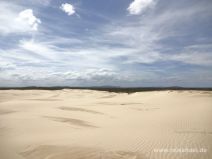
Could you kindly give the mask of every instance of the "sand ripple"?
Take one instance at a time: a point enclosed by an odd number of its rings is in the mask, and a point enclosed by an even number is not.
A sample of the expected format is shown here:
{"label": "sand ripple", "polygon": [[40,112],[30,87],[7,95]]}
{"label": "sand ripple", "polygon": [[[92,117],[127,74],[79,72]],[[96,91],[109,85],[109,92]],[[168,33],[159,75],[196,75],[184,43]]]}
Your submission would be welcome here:
{"label": "sand ripple", "polygon": [[21,155],[27,159],[145,159],[145,156],[140,153],[125,151],[106,151],[99,149],[95,148],[79,147],[56,146],[47,145],[42,145],[44,146],[39,146],[31,150],[25,150],[27,151],[21,153]]}

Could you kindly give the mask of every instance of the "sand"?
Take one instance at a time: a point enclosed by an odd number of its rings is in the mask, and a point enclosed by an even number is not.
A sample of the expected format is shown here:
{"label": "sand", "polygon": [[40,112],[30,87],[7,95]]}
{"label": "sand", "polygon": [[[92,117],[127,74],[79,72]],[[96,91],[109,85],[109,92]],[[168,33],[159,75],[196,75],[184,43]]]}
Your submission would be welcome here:
{"label": "sand", "polygon": [[0,159],[212,159],[212,92],[202,91],[162,91],[140,92],[130,94],[124,93],[112,93],[100,91],[84,90],[65,90],[48,91],[46,90],[0,90]]}

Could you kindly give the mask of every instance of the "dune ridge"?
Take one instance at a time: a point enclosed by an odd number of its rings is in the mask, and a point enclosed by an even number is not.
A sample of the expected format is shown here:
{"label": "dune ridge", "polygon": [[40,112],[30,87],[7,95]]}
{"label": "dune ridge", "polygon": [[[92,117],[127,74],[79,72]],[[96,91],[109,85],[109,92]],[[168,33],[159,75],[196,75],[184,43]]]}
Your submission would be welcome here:
{"label": "dune ridge", "polygon": [[[172,90],[128,93],[112,93],[104,91],[88,90],[76,90],[66,89],[62,90],[0,90],[0,158],[5,159],[68,159],[108,159],[212,159],[212,116],[212,92],[199,90],[197,91],[176,91]],[[172,152],[175,150],[181,151],[188,151],[186,152]],[[188,152],[193,150],[199,152]]]}

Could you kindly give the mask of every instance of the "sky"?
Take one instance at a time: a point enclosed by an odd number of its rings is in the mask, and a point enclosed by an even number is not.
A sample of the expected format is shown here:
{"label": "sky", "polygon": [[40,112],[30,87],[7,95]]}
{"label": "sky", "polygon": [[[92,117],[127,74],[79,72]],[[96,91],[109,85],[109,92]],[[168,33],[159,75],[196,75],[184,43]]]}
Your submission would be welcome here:
{"label": "sky", "polygon": [[172,86],[197,87],[212,87],[212,0],[92,0],[0,0],[0,87],[29,86],[118,86],[127,87]]}

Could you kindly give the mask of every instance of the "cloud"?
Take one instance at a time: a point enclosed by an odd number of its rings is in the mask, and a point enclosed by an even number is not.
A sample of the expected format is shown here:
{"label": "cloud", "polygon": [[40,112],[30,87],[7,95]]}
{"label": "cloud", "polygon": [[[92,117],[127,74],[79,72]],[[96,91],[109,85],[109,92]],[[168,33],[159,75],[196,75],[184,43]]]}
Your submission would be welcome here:
{"label": "cloud", "polygon": [[[0,34],[5,33],[16,33],[14,34],[0,37],[1,42],[0,57],[0,76],[0,85],[10,85],[14,84],[18,86],[25,85],[69,85],[73,86],[80,85],[115,85],[130,86],[124,84],[131,84],[135,86],[155,85],[177,85],[181,82],[195,83],[196,77],[203,75],[203,71],[205,68],[204,78],[199,80],[199,82],[211,81],[212,77],[211,69],[212,65],[212,46],[202,44],[210,44],[211,40],[210,33],[206,28],[210,26],[209,21],[211,14],[211,5],[205,5],[206,1],[197,1],[192,6],[188,1],[172,2],[152,0],[152,3],[145,7],[141,7],[138,0],[134,0],[127,10],[132,14],[141,14],[158,2],[157,8],[155,7],[153,12],[144,16],[126,16],[114,17],[104,12],[105,16],[109,16],[110,21],[100,16],[96,17],[94,13],[88,16],[83,16],[81,20],[65,21],[63,15],[57,13],[53,18],[51,13],[55,11],[54,2],[52,7],[45,8],[35,1],[37,5],[33,5],[33,10],[37,9],[42,17],[42,30],[37,34],[33,34],[33,37],[26,35],[30,33],[35,32],[40,28],[33,26],[33,21],[24,19],[19,22],[15,20],[21,12],[30,7],[30,2],[24,3],[11,3],[11,1],[0,2],[0,21],[5,25],[0,25]],[[62,10],[69,15],[64,3],[60,8]],[[58,20],[63,23],[54,24]],[[32,16],[38,19],[32,11]],[[75,12],[74,6],[71,10]],[[35,20],[38,26],[40,23]],[[85,6],[80,6],[86,10]],[[89,29],[85,32],[85,27]]]}
{"label": "cloud", "polygon": [[32,9],[24,9],[24,7],[15,3],[11,3],[10,1],[1,1],[0,4],[0,20],[2,25],[0,25],[0,34],[5,35],[16,33],[29,34],[38,30],[38,26],[41,22],[41,20],[35,16]]}
{"label": "cloud", "polygon": [[71,71],[63,73],[58,73],[61,75],[57,77],[60,77],[62,74],[63,78],[61,79],[72,80],[76,80],[93,81],[99,82],[106,81],[108,79],[115,80],[116,76],[118,77],[116,72],[113,70],[102,68],[95,68],[91,69],[88,69],[75,71]]}
{"label": "cloud", "polygon": [[[9,70],[5,71],[3,76],[0,73],[0,80],[9,83],[9,85],[14,84],[19,86],[22,85],[41,85],[48,86],[57,84],[60,85],[65,85],[82,86],[91,85],[95,86],[100,85],[105,85],[106,81],[110,81],[111,84],[120,80],[120,77],[115,71],[107,69],[102,68],[100,69],[98,68],[78,70],[74,70],[72,69],[64,71],[58,71],[51,68],[46,69],[48,68],[39,67],[41,68],[25,67],[17,67],[17,68],[13,70]],[[44,81],[41,84],[40,81]],[[2,83],[0,83],[1,87]]]}
{"label": "cloud", "polygon": [[205,45],[207,44],[200,44],[198,45],[193,45],[185,47],[181,53],[178,53],[169,57],[170,58],[166,60],[171,60],[178,61],[189,64],[197,65],[208,66],[212,66],[212,56],[211,52],[212,50],[212,46],[211,44]]}
{"label": "cloud", "polygon": [[[133,64],[147,64],[156,65],[159,63],[173,62],[174,61],[180,65],[181,63],[187,64],[203,66],[208,65],[212,65],[212,61],[211,54],[212,48],[208,47],[206,53],[206,50],[194,48],[186,49],[187,45],[196,44],[200,47],[198,43],[199,35],[195,34],[202,32],[202,37],[206,36],[203,31],[200,31],[203,23],[207,23],[207,19],[211,16],[211,6],[200,2],[193,6],[183,6],[183,4],[179,5],[178,7],[170,5],[164,5],[161,12],[160,8],[153,13],[147,16],[141,16],[136,19],[136,21],[129,21],[131,20],[120,22],[119,20],[118,24],[114,24],[111,26],[105,27],[105,33],[108,41],[113,42],[120,45],[125,46],[122,51],[120,56],[124,56],[125,58],[122,63]],[[198,23],[192,20],[195,17],[206,17],[204,18],[199,18]],[[192,28],[194,25],[198,31]],[[207,40],[211,41],[209,38]],[[101,41],[101,38],[98,39]]]}
{"label": "cloud", "polygon": [[34,0],[30,0],[31,3],[38,3],[38,4],[46,6],[50,5],[50,4],[52,0],[35,0],[37,1]]}
{"label": "cloud", "polygon": [[0,71],[11,69],[13,69],[17,66],[16,65],[10,62],[4,61],[0,58],[1,62],[0,63]]}
{"label": "cloud", "polygon": [[52,1],[53,0],[29,0],[25,1],[18,1],[18,3],[24,6],[30,6],[28,5],[35,7],[41,7],[39,6],[44,7],[46,7],[50,5]]}
{"label": "cloud", "polygon": [[69,15],[69,16],[74,14],[75,13],[75,9],[74,6],[68,3],[65,3],[61,5],[60,8],[62,10]]}
{"label": "cloud", "polygon": [[41,22],[41,20],[34,16],[33,11],[32,9],[28,9],[21,11],[16,19],[17,22],[21,24],[19,25],[21,25],[25,26],[31,30],[36,31],[38,30],[38,24],[42,23]]}
{"label": "cloud", "polygon": [[138,15],[142,13],[148,8],[152,7],[155,3],[155,1],[153,0],[134,0],[129,6],[127,9],[128,10],[130,14],[134,15]]}
{"label": "cloud", "polygon": [[38,42],[33,39],[29,40],[22,40],[20,41],[18,46],[26,52],[30,53],[28,54],[33,54],[40,58],[44,59],[45,60],[54,60],[59,59],[59,50],[54,46],[49,44],[41,43],[43,42]]}

